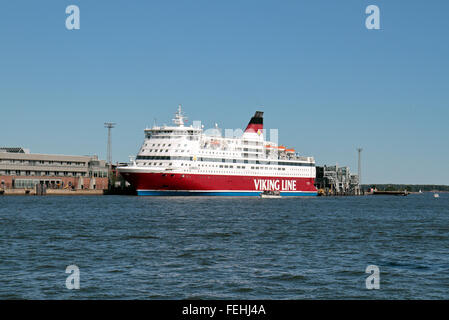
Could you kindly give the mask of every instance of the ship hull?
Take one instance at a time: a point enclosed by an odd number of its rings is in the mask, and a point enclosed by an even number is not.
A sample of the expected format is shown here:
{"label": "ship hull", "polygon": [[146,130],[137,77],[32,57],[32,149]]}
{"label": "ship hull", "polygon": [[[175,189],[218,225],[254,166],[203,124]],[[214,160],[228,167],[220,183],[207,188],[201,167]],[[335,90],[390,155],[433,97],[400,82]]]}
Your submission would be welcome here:
{"label": "ship hull", "polygon": [[145,196],[259,196],[262,191],[269,190],[273,190],[280,191],[281,196],[317,196],[317,191],[314,186],[314,178],[286,177],[258,176],[228,175],[217,175],[169,173],[137,172],[123,172],[122,174],[127,181],[136,188],[138,195]]}

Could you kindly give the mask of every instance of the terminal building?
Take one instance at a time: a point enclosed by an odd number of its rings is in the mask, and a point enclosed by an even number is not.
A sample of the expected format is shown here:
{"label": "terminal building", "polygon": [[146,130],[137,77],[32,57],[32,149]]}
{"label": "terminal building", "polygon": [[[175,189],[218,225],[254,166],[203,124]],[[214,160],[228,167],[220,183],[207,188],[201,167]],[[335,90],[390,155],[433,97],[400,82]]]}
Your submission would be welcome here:
{"label": "terminal building", "polygon": [[27,149],[18,147],[14,148],[10,148],[0,147],[0,189],[30,189],[34,188],[39,184],[51,189],[108,189],[108,167],[105,160],[99,160],[97,156],[83,156],[40,154],[33,154]]}

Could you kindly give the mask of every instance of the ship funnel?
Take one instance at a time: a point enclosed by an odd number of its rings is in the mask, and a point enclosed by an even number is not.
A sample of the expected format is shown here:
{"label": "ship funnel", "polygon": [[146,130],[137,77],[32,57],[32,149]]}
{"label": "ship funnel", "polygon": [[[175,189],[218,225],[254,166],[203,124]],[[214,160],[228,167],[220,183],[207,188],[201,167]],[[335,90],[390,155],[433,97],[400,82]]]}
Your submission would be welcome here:
{"label": "ship funnel", "polygon": [[254,116],[252,117],[245,130],[245,133],[258,133],[259,131],[259,129],[261,133],[263,129],[263,112],[261,111],[256,111]]}

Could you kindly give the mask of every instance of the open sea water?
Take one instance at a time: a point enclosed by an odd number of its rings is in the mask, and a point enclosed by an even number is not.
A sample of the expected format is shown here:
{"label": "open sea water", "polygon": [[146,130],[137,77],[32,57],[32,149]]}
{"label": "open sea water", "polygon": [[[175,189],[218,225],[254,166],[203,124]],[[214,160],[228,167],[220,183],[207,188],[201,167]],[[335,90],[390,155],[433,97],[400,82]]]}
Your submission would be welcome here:
{"label": "open sea water", "polygon": [[[441,193],[437,200],[431,193],[406,196],[327,197],[269,199],[247,198],[97,196],[0,196],[0,299],[449,299],[449,194]],[[380,290],[367,290],[365,282],[368,275],[365,270],[368,265],[377,265],[380,271]],[[66,289],[66,267],[74,264],[80,269],[80,290]]]}

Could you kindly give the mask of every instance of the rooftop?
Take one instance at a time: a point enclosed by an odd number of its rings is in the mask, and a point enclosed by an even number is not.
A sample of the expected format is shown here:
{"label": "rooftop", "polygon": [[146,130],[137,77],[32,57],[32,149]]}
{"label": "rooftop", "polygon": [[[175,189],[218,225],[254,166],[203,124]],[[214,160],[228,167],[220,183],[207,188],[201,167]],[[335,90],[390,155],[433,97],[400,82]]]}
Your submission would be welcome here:
{"label": "rooftop", "polygon": [[0,152],[15,153],[22,153],[29,154],[30,152],[30,150],[29,149],[25,149],[21,147],[0,147]]}

